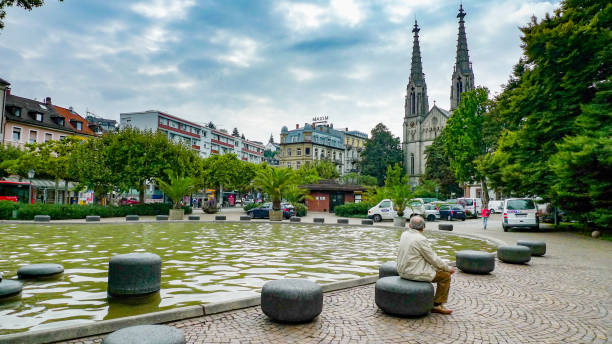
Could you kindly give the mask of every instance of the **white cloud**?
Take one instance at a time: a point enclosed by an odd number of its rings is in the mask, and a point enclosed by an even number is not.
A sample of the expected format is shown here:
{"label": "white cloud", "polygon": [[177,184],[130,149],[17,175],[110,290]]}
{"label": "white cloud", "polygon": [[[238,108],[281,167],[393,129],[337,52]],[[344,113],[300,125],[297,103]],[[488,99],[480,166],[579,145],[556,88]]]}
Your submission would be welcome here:
{"label": "white cloud", "polygon": [[278,12],[284,13],[286,26],[293,31],[303,31],[314,30],[331,23],[335,23],[345,26],[353,27],[359,24],[364,20],[365,16],[361,5],[354,0],[332,0],[326,5],[319,5],[308,3],[299,3],[281,2],[277,8]]}
{"label": "white cloud", "polygon": [[401,23],[409,19],[414,19],[415,14],[437,11],[442,5],[440,1],[432,0],[384,0],[382,4],[383,10],[388,17],[388,21],[395,23]]}
{"label": "white cloud", "polygon": [[145,0],[145,1],[137,3],[131,6],[131,10],[145,17],[153,19],[164,20],[184,19],[186,16],[189,9],[196,4],[194,0]]}
{"label": "white cloud", "polygon": [[137,71],[137,73],[150,76],[154,76],[166,74],[174,73],[178,72],[178,69],[176,65],[162,66],[148,65],[150,66],[140,66]]}
{"label": "white cloud", "polygon": [[297,81],[306,81],[311,80],[316,77],[315,73],[307,69],[301,68],[290,68],[289,71],[294,77]]}
{"label": "white cloud", "polygon": [[240,67],[248,67],[253,63],[259,60],[258,55],[257,57],[258,43],[254,40],[245,36],[239,36],[225,31],[219,30],[214,37],[210,40],[212,44],[225,45],[226,51],[218,55],[217,58],[220,62],[228,63]]}

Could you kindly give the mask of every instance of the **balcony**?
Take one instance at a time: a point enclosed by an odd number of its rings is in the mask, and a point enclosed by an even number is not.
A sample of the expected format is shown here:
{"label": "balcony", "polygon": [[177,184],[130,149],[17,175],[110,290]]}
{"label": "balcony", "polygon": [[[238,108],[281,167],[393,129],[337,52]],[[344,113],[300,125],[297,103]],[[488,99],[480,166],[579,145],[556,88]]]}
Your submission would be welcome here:
{"label": "balcony", "polygon": [[233,149],[234,147],[234,145],[214,139],[211,139],[211,142],[222,146],[228,147]]}
{"label": "balcony", "polygon": [[192,145],[192,149],[199,150],[200,150],[200,146],[196,145]]}

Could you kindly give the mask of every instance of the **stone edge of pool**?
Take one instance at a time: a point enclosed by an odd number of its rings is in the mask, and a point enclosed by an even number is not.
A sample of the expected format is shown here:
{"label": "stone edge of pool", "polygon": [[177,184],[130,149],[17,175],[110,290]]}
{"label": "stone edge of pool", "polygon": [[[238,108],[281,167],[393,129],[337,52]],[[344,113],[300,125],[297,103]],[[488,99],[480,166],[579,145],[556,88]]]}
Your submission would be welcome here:
{"label": "stone edge of pool", "polygon": [[[63,341],[109,333],[128,326],[165,323],[231,311],[260,305],[260,295],[207,304],[183,307],[167,310],[132,316],[55,328],[31,331],[5,335],[0,335],[0,344],[24,343],[35,344]],[[379,275],[372,275],[355,279],[340,281],[322,285],[323,292],[329,292],[361,286],[375,283]],[[506,245],[504,241],[486,236],[439,231],[427,230],[427,232],[443,233],[443,235],[448,235],[488,241],[496,245]],[[246,223],[239,221],[167,221],[181,223],[195,223],[199,222],[212,223]],[[323,226],[338,225],[360,227],[365,226],[358,224],[346,224],[324,223],[314,225]],[[82,224],[73,222],[48,222],[45,224]],[[158,221],[142,221],[132,223],[161,223]],[[28,222],[14,221],[15,224],[29,224],[35,222]],[[372,226],[377,228],[386,229],[392,228],[401,229],[394,227],[382,227]],[[314,224],[312,223],[290,223],[293,224]],[[114,224],[127,222],[111,222]],[[86,223],[90,225],[99,223]],[[108,222],[104,224],[112,224]]]}

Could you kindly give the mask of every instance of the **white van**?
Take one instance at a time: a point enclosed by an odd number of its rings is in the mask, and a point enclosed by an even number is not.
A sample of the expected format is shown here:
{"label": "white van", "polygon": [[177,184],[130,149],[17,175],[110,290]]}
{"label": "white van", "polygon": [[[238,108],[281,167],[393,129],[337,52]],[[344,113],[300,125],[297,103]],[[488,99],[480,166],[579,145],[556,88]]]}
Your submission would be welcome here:
{"label": "white van", "polygon": [[504,231],[507,232],[509,227],[527,227],[535,229],[539,229],[539,217],[535,203],[532,199],[526,198],[512,198],[504,200],[503,217],[502,226]]}
{"label": "white van", "polygon": [[464,210],[465,208],[466,216],[476,218],[481,215],[480,214],[482,209],[483,204],[482,199],[478,198],[458,198],[456,203],[459,204],[465,203]]}
{"label": "white van", "polygon": [[[368,210],[368,214],[367,217],[375,222],[379,222],[385,220],[392,220],[397,214],[393,206],[393,202],[389,199],[384,199],[376,205]],[[404,217],[409,218],[415,215],[425,216],[425,207],[424,203],[422,199],[412,199],[408,207],[404,211]]]}
{"label": "white van", "polygon": [[503,200],[490,200],[488,206],[488,208],[491,214],[503,212],[504,202]]}

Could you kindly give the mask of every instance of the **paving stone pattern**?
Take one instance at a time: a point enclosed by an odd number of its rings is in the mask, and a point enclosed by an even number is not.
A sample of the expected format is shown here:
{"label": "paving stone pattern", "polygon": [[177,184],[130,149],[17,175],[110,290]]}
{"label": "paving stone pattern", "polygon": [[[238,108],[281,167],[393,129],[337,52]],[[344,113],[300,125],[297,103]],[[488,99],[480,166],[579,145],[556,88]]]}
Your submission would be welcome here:
{"label": "paving stone pattern", "polygon": [[[470,275],[458,271],[453,277],[448,307],[455,311],[451,316],[432,314],[416,319],[397,318],[382,313],[374,304],[374,284],[324,294],[324,308],[320,316],[312,323],[297,325],[278,324],[271,321],[256,307],[176,322],[169,324],[184,330],[188,343],[481,343],[608,343],[612,315],[610,309],[612,267],[605,263],[606,259],[598,255],[594,261],[564,258],[560,249],[545,257],[534,257],[528,265],[512,265],[497,261],[495,271],[489,275]],[[69,343],[101,343],[103,336],[70,341]]]}

